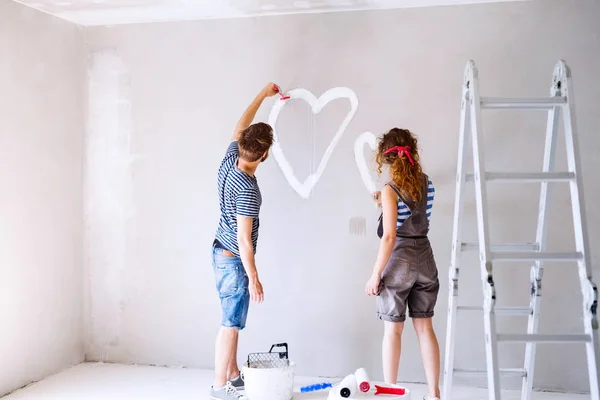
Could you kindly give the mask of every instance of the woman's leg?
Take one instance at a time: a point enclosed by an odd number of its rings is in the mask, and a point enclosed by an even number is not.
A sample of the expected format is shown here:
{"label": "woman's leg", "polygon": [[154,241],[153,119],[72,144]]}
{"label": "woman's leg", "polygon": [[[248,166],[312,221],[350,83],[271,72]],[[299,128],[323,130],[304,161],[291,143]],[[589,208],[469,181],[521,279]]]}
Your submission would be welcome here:
{"label": "woman's leg", "polygon": [[430,397],[436,398],[440,397],[439,383],[440,367],[440,356],[439,345],[432,324],[432,318],[413,318],[413,323],[419,342],[422,359],[426,374],[428,386],[428,393]]}
{"label": "woman's leg", "polygon": [[387,384],[396,384],[397,380],[399,364],[401,352],[401,338],[404,326],[404,322],[393,322],[385,321],[385,328],[382,347],[382,355],[384,375],[384,379]]}

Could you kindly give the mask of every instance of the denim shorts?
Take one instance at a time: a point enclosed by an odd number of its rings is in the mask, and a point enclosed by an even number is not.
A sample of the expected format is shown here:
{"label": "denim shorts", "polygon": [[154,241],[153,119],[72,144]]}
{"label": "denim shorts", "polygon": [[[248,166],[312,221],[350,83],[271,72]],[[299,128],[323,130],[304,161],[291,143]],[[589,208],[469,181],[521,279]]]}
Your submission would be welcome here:
{"label": "denim shorts", "polygon": [[248,313],[250,298],[248,287],[249,281],[240,257],[224,256],[223,250],[213,245],[213,252],[212,259],[215,276],[217,291],[221,300],[222,316],[221,326],[232,328],[244,329]]}

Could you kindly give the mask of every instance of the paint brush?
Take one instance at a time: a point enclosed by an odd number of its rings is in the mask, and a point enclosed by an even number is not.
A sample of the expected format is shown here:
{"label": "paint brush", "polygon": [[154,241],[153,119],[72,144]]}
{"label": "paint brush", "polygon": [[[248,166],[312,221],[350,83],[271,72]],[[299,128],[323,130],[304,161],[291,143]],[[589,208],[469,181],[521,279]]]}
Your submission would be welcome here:
{"label": "paint brush", "polygon": [[290,99],[290,96],[283,93],[279,86],[275,85],[273,86],[273,90],[279,94],[280,96],[280,100],[286,100]]}
{"label": "paint brush", "polygon": [[374,206],[375,209],[378,210],[382,209],[382,204],[381,191],[375,191],[374,193],[373,191],[371,196]]}

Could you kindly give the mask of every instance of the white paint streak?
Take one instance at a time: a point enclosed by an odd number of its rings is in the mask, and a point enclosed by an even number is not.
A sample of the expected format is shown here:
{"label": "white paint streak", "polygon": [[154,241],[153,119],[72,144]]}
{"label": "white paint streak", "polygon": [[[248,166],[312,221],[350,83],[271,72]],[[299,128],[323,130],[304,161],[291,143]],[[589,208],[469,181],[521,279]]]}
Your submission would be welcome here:
{"label": "white paint streak", "polygon": [[[351,89],[343,87],[338,87],[327,90],[318,100],[310,91],[301,88],[292,90],[286,93],[291,97],[286,101],[276,101],[271,110],[268,121],[273,128],[274,134],[274,141],[272,152],[286,179],[291,186],[302,198],[306,199],[309,197],[312,190],[320,178],[336,146],[356,112],[358,107],[358,99],[355,93]],[[287,103],[296,99],[301,99],[309,103],[314,114],[319,113],[332,100],[348,98],[350,105],[350,109],[327,148],[318,166],[316,172],[312,173],[306,178],[304,182],[300,182],[295,175],[292,167],[286,157],[280,144],[276,126],[279,115],[282,109]]]}
{"label": "white paint streak", "polygon": [[372,178],[369,167],[364,155],[364,145],[367,144],[373,151],[376,146],[376,136],[371,132],[368,131],[361,134],[356,140],[354,146],[354,151],[356,163],[361,176],[362,181],[369,192],[372,193],[376,191],[376,182]]}
{"label": "white paint streak", "polygon": [[133,193],[131,167],[135,157],[131,155],[132,118],[131,113],[131,96],[128,72],[120,58],[111,52],[98,52],[91,55],[88,88],[88,111],[84,179],[85,265],[88,279],[86,336],[87,346],[101,346],[104,360],[109,346],[118,344],[121,328],[121,313],[126,301],[123,274],[129,263],[128,255],[129,245],[134,232],[130,222],[136,214]]}

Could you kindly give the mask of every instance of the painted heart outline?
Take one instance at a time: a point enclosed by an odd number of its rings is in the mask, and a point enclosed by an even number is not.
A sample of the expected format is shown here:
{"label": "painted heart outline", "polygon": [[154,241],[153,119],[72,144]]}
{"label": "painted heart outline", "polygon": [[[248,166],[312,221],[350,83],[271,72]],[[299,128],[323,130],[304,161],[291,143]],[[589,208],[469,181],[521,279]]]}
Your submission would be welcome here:
{"label": "painted heart outline", "polygon": [[[282,171],[285,177],[292,187],[302,198],[307,199],[324,171],[334,150],[356,112],[358,108],[358,99],[355,93],[351,89],[344,87],[337,87],[328,90],[318,98],[311,92],[305,89],[300,88],[291,90],[286,94],[291,98],[284,101],[280,100],[275,102],[271,110],[268,120],[269,125],[273,128],[274,142],[272,148],[272,153],[275,159]],[[284,106],[290,101],[294,99],[301,99],[307,102],[311,107],[313,114],[317,114],[329,103],[334,100],[347,98],[350,103],[350,109],[327,148],[315,172],[311,174],[302,182],[295,176],[292,166],[286,158],[277,133],[276,123],[280,113]],[[365,166],[364,157],[361,157]],[[364,174],[361,169],[361,176]]]}
{"label": "painted heart outline", "polygon": [[376,182],[372,178],[369,167],[364,155],[364,145],[367,144],[374,151],[377,145],[376,141],[376,137],[371,131],[366,131],[359,136],[355,141],[354,146],[354,151],[356,163],[363,182],[365,186],[370,193],[376,192]]}

